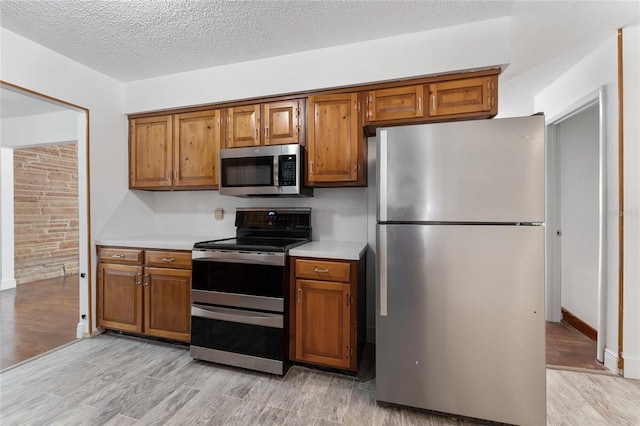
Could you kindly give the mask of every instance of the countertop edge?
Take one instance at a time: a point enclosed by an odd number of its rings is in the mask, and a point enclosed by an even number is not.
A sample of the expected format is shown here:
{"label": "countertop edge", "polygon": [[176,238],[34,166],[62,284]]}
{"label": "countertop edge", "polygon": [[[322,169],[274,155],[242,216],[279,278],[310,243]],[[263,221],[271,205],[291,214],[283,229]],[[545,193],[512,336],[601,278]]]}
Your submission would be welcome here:
{"label": "countertop edge", "polygon": [[293,257],[325,258],[329,259],[352,260],[359,260],[364,254],[368,246],[366,242],[354,241],[313,241],[311,242],[294,248],[289,251],[289,255]]}

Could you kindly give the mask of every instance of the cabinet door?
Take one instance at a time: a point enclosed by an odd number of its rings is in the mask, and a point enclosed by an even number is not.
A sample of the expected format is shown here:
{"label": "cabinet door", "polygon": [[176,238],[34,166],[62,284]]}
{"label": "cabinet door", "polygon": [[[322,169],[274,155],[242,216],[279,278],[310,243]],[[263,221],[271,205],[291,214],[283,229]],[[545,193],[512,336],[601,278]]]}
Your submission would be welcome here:
{"label": "cabinet door", "polygon": [[218,163],[221,135],[220,109],[208,111],[180,114],[174,116],[174,187],[188,187],[211,188],[218,186]]}
{"label": "cabinet door", "polygon": [[429,115],[433,117],[451,115],[483,112],[487,111],[491,111],[493,103],[492,86],[492,77],[479,77],[477,78],[463,79],[431,84],[429,86],[430,105],[429,110]]}
{"label": "cabinet door", "polygon": [[299,135],[299,100],[293,100],[291,101],[285,101],[263,104],[264,136],[264,145],[298,144],[300,140]]}
{"label": "cabinet door", "polygon": [[354,93],[310,96],[308,103],[308,154],[307,183],[311,185],[332,183],[341,184],[347,183],[352,186],[364,184],[363,162],[364,154],[359,94]]}
{"label": "cabinet door", "polygon": [[260,131],[260,105],[249,105],[229,108],[226,109],[227,119],[227,135],[226,148],[246,147],[257,146],[261,144]]}
{"label": "cabinet door", "polygon": [[156,116],[130,120],[130,155],[129,162],[130,178],[129,183],[131,188],[170,188],[172,184],[172,172],[173,168],[172,157],[172,115]]}
{"label": "cabinet door", "polygon": [[99,271],[98,280],[98,325],[106,328],[139,333],[142,332],[142,276],[142,267],[129,265],[100,263],[98,267]]}
{"label": "cabinet door", "polygon": [[190,313],[191,299],[191,270],[186,270],[163,268],[155,268],[147,267],[144,272],[144,333],[153,336],[190,342],[190,325],[191,317]]}
{"label": "cabinet door", "polygon": [[296,360],[340,368],[350,368],[353,349],[350,336],[350,297],[348,284],[322,281],[296,280]]}
{"label": "cabinet door", "polygon": [[417,118],[424,116],[423,101],[423,85],[414,85],[371,91],[367,93],[367,123],[382,121],[387,120]]}

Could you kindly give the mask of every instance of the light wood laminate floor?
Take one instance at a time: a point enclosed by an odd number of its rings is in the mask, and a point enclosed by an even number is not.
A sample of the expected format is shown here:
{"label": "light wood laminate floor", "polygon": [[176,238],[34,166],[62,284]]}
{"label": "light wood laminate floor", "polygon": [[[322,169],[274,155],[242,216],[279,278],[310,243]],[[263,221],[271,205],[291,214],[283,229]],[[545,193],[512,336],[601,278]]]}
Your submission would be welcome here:
{"label": "light wood laminate floor", "polygon": [[[1,425],[145,425],[149,424],[190,425],[198,424],[237,425],[473,425],[471,421],[439,416],[406,408],[378,406],[375,401],[375,380],[372,376],[373,358],[369,349],[359,378],[295,366],[284,378],[192,360],[186,347],[153,342],[111,334],[107,334],[77,342],[0,373],[0,421]],[[548,425],[640,425],[640,382],[608,375],[554,370],[547,370]]]}

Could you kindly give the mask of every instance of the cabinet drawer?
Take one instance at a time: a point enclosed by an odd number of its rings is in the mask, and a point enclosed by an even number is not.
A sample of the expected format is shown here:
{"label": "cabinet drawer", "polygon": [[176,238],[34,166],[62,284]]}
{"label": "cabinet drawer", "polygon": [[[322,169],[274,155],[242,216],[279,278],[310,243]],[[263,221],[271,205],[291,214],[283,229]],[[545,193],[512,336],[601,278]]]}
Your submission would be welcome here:
{"label": "cabinet drawer", "polygon": [[143,250],[139,249],[118,248],[104,247],[98,247],[98,254],[99,262],[128,264],[142,264],[143,256]]}
{"label": "cabinet drawer", "polygon": [[151,250],[146,250],[145,255],[145,265],[150,266],[171,267],[176,268],[187,269],[191,268],[191,252],[181,251]]}
{"label": "cabinet drawer", "polygon": [[296,278],[308,278],[316,280],[350,282],[350,263],[346,262],[334,262],[322,260],[304,259],[298,259],[296,262]]}

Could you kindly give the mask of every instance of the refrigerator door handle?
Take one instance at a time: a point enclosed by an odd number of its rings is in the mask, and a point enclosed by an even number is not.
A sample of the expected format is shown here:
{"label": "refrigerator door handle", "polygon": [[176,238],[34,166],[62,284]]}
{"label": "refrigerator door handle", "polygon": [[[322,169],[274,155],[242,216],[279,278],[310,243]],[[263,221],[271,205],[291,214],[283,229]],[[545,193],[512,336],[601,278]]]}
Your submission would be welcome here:
{"label": "refrigerator door handle", "polygon": [[380,316],[385,317],[387,316],[387,276],[388,278],[387,269],[387,231],[386,226],[379,226],[378,256],[379,262],[379,290]]}
{"label": "refrigerator door handle", "polygon": [[378,153],[377,157],[378,165],[378,220],[384,223],[387,219],[387,129],[383,130],[379,130]]}

